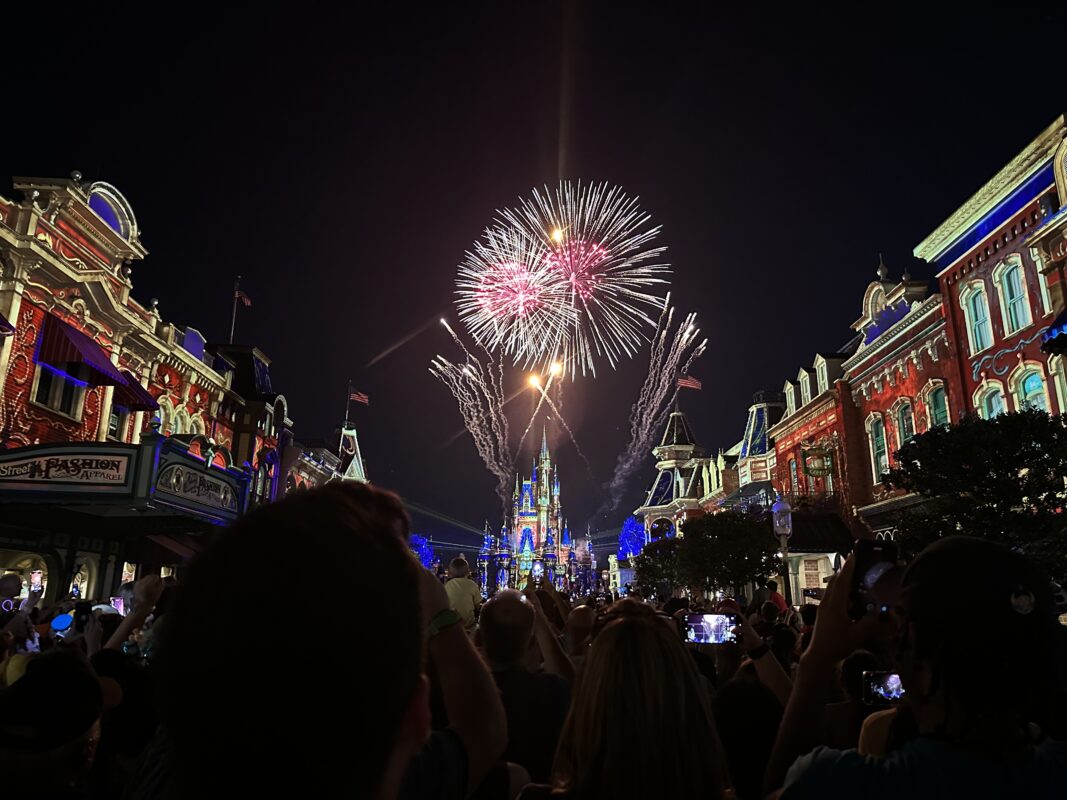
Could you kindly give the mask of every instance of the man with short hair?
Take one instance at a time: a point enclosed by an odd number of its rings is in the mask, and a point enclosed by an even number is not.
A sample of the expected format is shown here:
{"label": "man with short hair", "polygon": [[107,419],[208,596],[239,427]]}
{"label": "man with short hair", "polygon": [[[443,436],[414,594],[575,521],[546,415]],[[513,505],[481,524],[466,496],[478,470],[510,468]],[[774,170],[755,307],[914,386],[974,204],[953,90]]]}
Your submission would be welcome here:
{"label": "man with short hair", "polygon": [[479,632],[483,647],[503,702],[507,719],[509,744],[504,758],[526,768],[534,782],[547,782],[559,736],[570,703],[570,693],[567,681],[557,675],[544,672],[533,672],[526,666],[527,656],[534,642],[535,625],[548,623],[538,619],[534,604],[516,590],[502,590],[482,610]]}
{"label": "man with short hair", "polygon": [[778,583],[773,580],[768,580],[766,584],[769,593],[767,599],[775,605],[778,610],[779,616],[785,615],[789,607],[783,595],[778,592]]}
{"label": "man with short hair", "polygon": [[448,569],[448,581],[444,584],[452,608],[460,617],[464,627],[468,631],[474,628],[476,621],[476,611],[480,608],[482,601],[480,590],[476,583],[469,578],[470,570],[467,560],[461,556],[453,559],[450,563]]}

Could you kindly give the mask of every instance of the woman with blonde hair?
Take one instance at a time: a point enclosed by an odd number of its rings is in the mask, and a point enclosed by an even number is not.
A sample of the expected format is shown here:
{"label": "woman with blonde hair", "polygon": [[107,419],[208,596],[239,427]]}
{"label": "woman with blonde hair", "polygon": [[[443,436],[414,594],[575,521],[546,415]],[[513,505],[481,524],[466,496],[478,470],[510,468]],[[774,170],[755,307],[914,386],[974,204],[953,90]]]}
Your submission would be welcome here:
{"label": "woman with blonde hair", "polygon": [[590,648],[577,680],[571,709],[565,722],[553,766],[552,785],[528,785],[520,799],[563,798],[570,800],[673,798],[719,799],[725,796],[724,760],[711,712],[709,698],[690,655],[686,652],[674,620],[634,600],[621,600],[598,618]]}

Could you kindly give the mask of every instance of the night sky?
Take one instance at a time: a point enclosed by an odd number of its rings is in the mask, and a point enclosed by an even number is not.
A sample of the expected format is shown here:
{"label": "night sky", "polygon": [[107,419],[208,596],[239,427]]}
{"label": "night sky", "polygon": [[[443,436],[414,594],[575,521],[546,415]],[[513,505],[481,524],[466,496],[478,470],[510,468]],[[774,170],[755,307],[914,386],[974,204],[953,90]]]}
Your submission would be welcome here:
{"label": "night sky", "polygon": [[[914,246],[1067,107],[1059,40],[1067,14],[1013,3],[988,16],[924,6],[920,12],[799,4],[784,12],[715,3],[598,4],[544,3],[437,3],[377,17],[357,3],[345,18],[301,9],[302,17],[154,16],[136,30],[110,19],[72,20],[54,12],[7,21],[0,181],[10,197],[9,175],[67,176],[74,169],[119,187],[135,210],[149,257],[133,267],[134,296],[142,302],[158,296],[164,320],[197,328],[211,341],[228,335],[234,275],[255,304],[238,318],[238,341],[256,344],[271,357],[274,386],[287,396],[298,439],[330,437],[343,412],[348,378],[372,400],[354,410],[370,478],[419,504],[473,526],[500,521],[492,481],[467,437],[443,446],[461,424],[450,395],[426,371],[431,356],[456,352],[436,320],[451,311],[455,265],[498,208],[557,176],[562,115],[567,177],[621,183],[662,224],[679,310],[696,310],[711,343],[693,372],[705,385],[681,400],[700,443],[715,451],[739,440],[753,390],[778,388],[816,353],[845,343],[882,251],[892,274],[923,274],[910,255]],[[559,430],[549,428],[563,473],[563,502],[573,528],[618,526],[652,477],[652,457],[618,514],[596,519],[645,365],[638,363],[566,386],[564,412],[592,466],[589,472]],[[513,428],[522,429],[532,408],[533,397],[512,404]],[[370,368],[371,358],[420,327],[424,332]],[[449,535],[422,517],[417,524],[440,537]]]}

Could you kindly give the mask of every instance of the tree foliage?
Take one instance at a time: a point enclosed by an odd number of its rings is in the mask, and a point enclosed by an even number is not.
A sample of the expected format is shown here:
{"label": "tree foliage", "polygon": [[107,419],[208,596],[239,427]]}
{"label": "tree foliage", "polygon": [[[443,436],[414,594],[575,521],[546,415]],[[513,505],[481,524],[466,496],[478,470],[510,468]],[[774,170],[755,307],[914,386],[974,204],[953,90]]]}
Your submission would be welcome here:
{"label": "tree foliage", "polygon": [[723,512],[719,514],[691,519],[682,525],[682,536],[658,539],[645,546],[644,552],[634,560],[637,580],[643,590],[661,590],[679,586],[698,586],[707,591],[739,589],[779,572],[781,565],[777,552],[778,544],[774,538],[768,517],[764,514]]}
{"label": "tree foliage", "polygon": [[409,537],[409,547],[416,556],[422,565],[428,569],[432,567],[434,560],[434,552],[429,542],[425,537],[415,533],[411,533]]}
{"label": "tree foliage", "polygon": [[623,524],[618,540],[618,546],[617,555],[619,559],[630,559],[640,554],[645,546],[645,532],[643,522],[636,516],[629,516]]}
{"label": "tree foliage", "polygon": [[675,537],[663,537],[646,545],[641,553],[632,560],[635,570],[635,581],[645,594],[659,593],[668,594],[671,588],[681,584],[679,566],[679,539]]}
{"label": "tree foliage", "polygon": [[687,520],[683,525],[679,555],[682,576],[688,585],[701,587],[707,591],[740,589],[751,583],[759,583],[782,569],[781,561],[778,555],[778,544],[767,515],[759,513],[725,512]]}
{"label": "tree foliage", "polygon": [[896,518],[897,540],[905,550],[914,553],[944,535],[963,534],[988,538],[1025,552],[1057,579],[1067,575],[1067,517],[1064,513],[1067,470],[1067,419],[1034,409],[1021,412],[1001,414],[989,421],[969,416],[953,427],[933,429],[918,436],[896,453],[896,464],[884,479],[887,485],[931,498],[918,509],[899,513]]}

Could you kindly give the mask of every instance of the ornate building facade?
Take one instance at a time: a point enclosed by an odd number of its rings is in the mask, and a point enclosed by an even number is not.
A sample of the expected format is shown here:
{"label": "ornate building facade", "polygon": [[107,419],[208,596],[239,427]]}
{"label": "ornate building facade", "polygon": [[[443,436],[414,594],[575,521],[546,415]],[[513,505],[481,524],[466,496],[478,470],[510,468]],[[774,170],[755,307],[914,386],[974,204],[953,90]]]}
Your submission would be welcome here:
{"label": "ornate building facade", "polygon": [[[69,179],[14,178],[19,199],[0,198],[0,514],[6,523],[0,542],[0,570],[21,572],[42,567],[50,577],[45,597],[62,596],[76,582],[82,594],[105,598],[135,563],[139,570],[176,569],[198,549],[201,535],[295,486],[323,480],[328,462],[313,469],[309,460],[293,457],[283,466],[282,454],[295,448],[287,399],[271,385],[270,360],[259,348],[228,344],[210,345],[196,329],[164,321],[155,299],[144,305],[132,298],[134,267],[148,255],[131,204],[114,186],[73,173]],[[303,470],[290,480],[289,468]]]}
{"label": "ornate building facade", "polygon": [[646,541],[676,534],[687,518],[702,516],[705,512],[700,500],[707,496],[713,484],[711,473],[717,470],[717,460],[705,456],[703,448],[697,445],[684,413],[676,408],[670,415],[660,444],[652,450],[657,461],[656,466],[657,474],[643,504],[633,513],[645,521]]}

